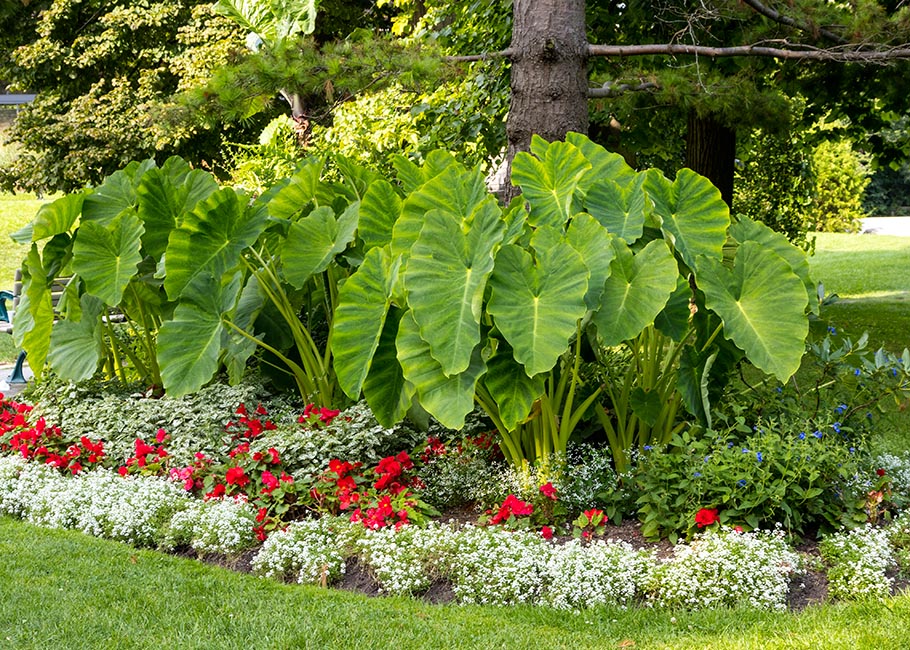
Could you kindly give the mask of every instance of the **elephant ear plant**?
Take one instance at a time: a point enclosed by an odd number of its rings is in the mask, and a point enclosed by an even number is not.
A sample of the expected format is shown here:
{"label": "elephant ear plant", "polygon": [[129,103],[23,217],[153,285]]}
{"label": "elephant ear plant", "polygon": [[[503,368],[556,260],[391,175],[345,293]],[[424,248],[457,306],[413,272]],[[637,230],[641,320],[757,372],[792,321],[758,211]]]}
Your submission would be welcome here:
{"label": "elephant ear plant", "polygon": [[[396,165],[403,197],[384,181],[371,184],[361,204],[361,225],[369,214],[374,226],[362,264],[340,289],[332,330],[338,384],[352,398],[363,394],[383,424],[402,418],[414,401],[448,427],[459,428],[476,402],[488,413],[501,433],[503,451],[512,463],[546,463],[551,453],[564,451],[570,435],[585,415],[593,411],[606,430],[620,471],[630,449],[668,440],[681,405],[704,421],[710,416],[709,399],[721,370],[743,355],[760,369],[785,381],[798,369],[808,328],[807,310],[814,292],[804,255],[779,235],[752,221],[731,224],[728,209],[710,182],[687,169],[671,181],[657,170],[635,173],[622,159],[575,133],[563,142],[548,143],[535,136],[530,153],[516,155],[511,173],[523,196],[502,208],[484,189],[482,176],[437,151],[421,168],[400,159]],[[632,362],[620,381],[585,387],[579,371],[584,337],[592,337],[599,349],[626,348]]]}
{"label": "elephant ear plant", "polygon": [[[309,331],[318,319],[327,335],[338,284],[358,261],[356,253],[336,264],[354,240],[361,194],[377,177],[345,161],[337,161],[345,183],[323,182],[324,160],[307,160],[291,178],[285,179],[255,201],[231,188],[221,188],[209,173],[192,169],[179,158],[170,158],[159,168],[152,160],[133,164],[107,178],[101,186],[63,197],[41,209],[31,224],[14,235],[16,241],[33,243],[24,269],[24,298],[15,316],[16,342],[27,350],[33,369],[40,374],[46,362],[63,378],[78,380],[93,376],[100,368],[123,379],[138,379],[176,396],[197,390],[224,367],[232,380],[238,380],[257,345],[292,376],[303,398],[329,407],[341,394],[336,389],[328,340]],[[55,318],[49,287],[53,278],[71,270],[72,276]],[[110,322],[113,310],[126,319],[123,327]]]}

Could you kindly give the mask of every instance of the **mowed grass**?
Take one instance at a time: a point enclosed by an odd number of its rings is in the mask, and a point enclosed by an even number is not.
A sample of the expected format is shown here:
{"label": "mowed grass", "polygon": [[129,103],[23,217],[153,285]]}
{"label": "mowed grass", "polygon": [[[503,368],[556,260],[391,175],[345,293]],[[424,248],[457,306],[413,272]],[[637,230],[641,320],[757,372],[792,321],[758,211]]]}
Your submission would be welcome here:
{"label": "mowed grass", "polygon": [[836,648],[893,649],[910,648],[906,625],[910,617],[910,595],[862,604],[816,606],[798,614],[723,610],[692,612],[644,609],[595,609],[576,614],[529,606],[506,608],[428,604],[409,598],[368,598],[358,594],[285,584],[95,538],[71,531],[44,530],[9,518],[0,518],[0,586],[0,647],[21,649],[142,648],[218,649],[251,648],[377,649],[442,648],[600,648],[719,649]]}

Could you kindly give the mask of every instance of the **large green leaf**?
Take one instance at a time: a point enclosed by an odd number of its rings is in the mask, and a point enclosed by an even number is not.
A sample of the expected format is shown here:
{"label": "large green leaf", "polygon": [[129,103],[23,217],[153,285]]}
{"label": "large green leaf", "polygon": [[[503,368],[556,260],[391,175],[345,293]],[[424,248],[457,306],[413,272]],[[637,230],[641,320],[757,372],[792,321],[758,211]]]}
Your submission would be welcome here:
{"label": "large green leaf", "polygon": [[642,189],[642,184],[646,175],[642,174],[623,186],[608,177],[599,181],[589,188],[585,200],[585,204],[587,211],[612,233],[630,244],[638,240],[642,235],[646,218],[653,209],[653,204]]}
{"label": "large green leaf", "polygon": [[219,277],[238,263],[240,253],[257,239],[264,225],[264,214],[258,210],[244,210],[240,200],[232,189],[226,188],[216,192],[197,204],[193,211],[185,215],[182,225],[171,232],[165,260],[166,275],[164,285],[168,295],[172,300],[176,300],[191,282],[202,274],[210,274]]}
{"label": "large green leaf", "polygon": [[693,295],[692,290],[687,278],[680,275],[677,279],[677,285],[664,308],[657,316],[654,321],[655,326],[661,333],[677,342],[682,340],[689,328],[689,322],[691,314],[691,300]]}
{"label": "large green leaf", "polygon": [[221,280],[209,273],[197,277],[176,309],[173,318],[163,324],[158,333],[158,357],[165,389],[168,394],[175,397],[194,392],[207,383],[218,369],[223,335],[222,314],[234,304],[239,288],[239,274],[234,276],[226,287],[222,287]]}
{"label": "large green leaf", "polygon": [[567,232],[567,241],[581,256],[590,274],[585,302],[589,310],[593,310],[599,305],[605,282],[611,271],[611,262],[615,254],[610,233],[590,215],[585,213],[580,213],[574,216]]}
{"label": "large green leaf", "polygon": [[358,233],[366,251],[374,247],[382,247],[391,241],[394,224],[400,214],[402,201],[395,189],[390,183],[384,180],[379,180],[372,183],[366,191],[360,206],[360,214],[358,224]]}
{"label": "large green leaf", "polygon": [[25,350],[28,355],[31,369],[38,378],[42,374],[47,356],[54,317],[51,293],[36,243],[32,246],[23,266],[23,287],[20,302],[13,316],[13,337],[15,345]]}
{"label": "large green leaf", "polygon": [[460,222],[452,215],[436,210],[427,212],[424,225],[412,250],[405,277],[411,314],[419,326],[421,337],[428,343],[432,355],[440,364],[446,375],[459,374],[468,368],[474,348],[480,343],[480,323],[483,297],[488,277],[493,269],[495,251],[503,237],[505,226],[500,217],[501,211],[493,197],[489,196],[473,213],[470,228],[464,233]]}
{"label": "large green leaf", "polygon": [[340,387],[353,399],[358,399],[364,382],[374,363],[373,357],[378,346],[391,300],[392,288],[396,281],[401,262],[400,257],[392,259],[388,247],[370,249],[356,272],[350,276],[340,289],[332,327],[332,346],[336,376]]}
{"label": "large green leaf", "polygon": [[626,245],[618,240],[613,241],[617,255],[612,264],[612,273],[606,281],[600,308],[594,315],[593,320],[604,346],[613,346],[637,336],[645,327],[651,324],[664,307],[677,285],[678,271],[674,257],[662,239],[650,241],[639,253],[634,255]]}
{"label": "large green leaf", "polygon": [[453,429],[463,428],[465,417],[474,409],[474,396],[477,379],[486,371],[486,366],[481,356],[480,346],[476,347],[470,365],[465,372],[448,377],[432,356],[428,344],[420,337],[418,325],[408,311],[402,318],[396,340],[397,356],[402,368],[405,379],[415,386],[421,405],[445,427]]}
{"label": "large green leaf", "polygon": [[72,381],[83,381],[91,378],[97,370],[103,351],[102,331],[99,316],[106,310],[103,301],[88,294],[83,294],[80,301],[81,313],[79,321],[68,318],[60,321],[53,327],[50,340],[51,345],[48,357],[49,364],[59,377]]}
{"label": "large green leaf", "polygon": [[108,305],[114,306],[120,303],[125,288],[136,271],[138,265],[142,258],[140,251],[140,239],[143,232],[143,227],[139,217],[129,212],[124,212],[105,227],[96,222],[86,222],[81,225],[73,247],[73,269],[83,279],[87,292],[99,298]]}
{"label": "large green leaf", "polygon": [[724,335],[740,347],[755,366],[785,381],[798,369],[804,350],[804,343],[808,330],[808,320],[805,314],[807,297],[804,285],[781,256],[753,241],[746,241],[737,251],[733,271],[729,270],[718,261],[702,257],[699,261],[698,285],[704,291],[707,308],[717,313],[724,322]]}
{"label": "large green leaf", "polygon": [[115,172],[106,178],[103,183],[86,196],[82,210],[82,221],[97,221],[102,225],[106,225],[125,210],[134,210],[136,202],[136,189],[145,173],[156,167],[154,159],[148,159],[141,162],[133,161],[123,169]]}
{"label": "large green leaf", "polygon": [[671,182],[657,169],[648,170],[643,186],[649,197],[654,203],[654,213],[662,219],[661,228],[687,265],[694,270],[698,256],[702,255],[711,259],[720,259],[730,223],[729,209],[722,199],[719,190],[711,184],[709,180],[684,167],[677,174],[675,181]]}
{"label": "large green leaf", "polygon": [[378,422],[385,427],[390,427],[401,420],[411,407],[416,388],[404,378],[403,370],[397,358],[396,338],[404,311],[392,306],[386,316],[381,335],[370,365],[369,373],[363,383],[363,394]]}
{"label": "large green leaf", "polygon": [[316,199],[321,176],[325,162],[322,157],[307,158],[285,185],[271,197],[268,203],[268,211],[271,216],[280,219],[287,219],[292,217]]}
{"label": "large green leaf", "polygon": [[591,141],[587,136],[574,132],[566,133],[565,141],[573,145],[580,150],[587,160],[591,163],[592,167],[581,179],[579,186],[587,192],[589,187],[603,179],[610,179],[616,182],[621,186],[625,186],[636,179],[637,173],[628,165],[620,154],[608,151],[602,146]]}
{"label": "large green leaf", "polygon": [[766,225],[742,216],[739,221],[731,226],[729,233],[738,243],[753,241],[761,244],[763,248],[774,251],[784,259],[793,271],[804,282],[809,302],[809,306],[813,313],[818,314],[819,304],[816,285],[810,275],[810,269],[808,259],[805,253],[794,245],[782,234],[774,231]]}
{"label": "large green leaf", "polygon": [[144,251],[157,260],[166,250],[169,234],[174,228],[182,211],[179,195],[170,175],[164,169],[153,169],[145,174],[136,190],[138,216],[142,221],[144,229],[142,244]]}
{"label": "large green leaf", "polygon": [[514,431],[517,426],[528,418],[535,403],[545,391],[546,372],[529,377],[522,366],[515,361],[511,349],[505,344],[501,344],[499,350],[488,362],[487,372],[481,380],[497,405],[500,418],[508,431]]}
{"label": "large green leaf", "polygon": [[591,164],[577,148],[569,143],[557,141],[550,143],[543,158],[539,159],[526,152],[521,152],[516,155],[512,164],[512,183],[521,187],[523,195],[530,205],[529,221],[533,225],[548,225],[560,227],[573,215],[573,199],[580,179],[591,168]]}
{"label": "large green leaf", "polygon": [[429,153],[423,165],[419,166],[402,155],[396,155],[392,157],[392,164],[396,171],[396,176],[404,191],[409,194],[415,191],[425,183],[438,175],[450,167],[454,167],[457,171],[463,173],[465,169],[454,157],[450,152],[443,150],[434,150]]}
{"label": "large green leaf", "polygon": [[432,210],[438,210],[450,214],[460,221],[467,220],[481,202],[489,196],[480,170],[466,171],[459,165],[449,165],[408,196],[403,202],[400,216],[393,228],[392,251],[393,255],[403,254],[407,255],[417,239],[423,224],[425,215]]}
{"label": "large green leaf", "polygon": [[503,246],[496,257],[495,267],[489,282],[492,288],[488,309],[497,326],[514,350],[515,359],[524,365],[528,377],[551,370],[566,349],[569,338],[576,332],[577,322],[586,312],[585,297],[588,285],[588,271],[580,254],[553,229],[540,228],[535,235],[535,256],[515,245]]}
{"label": "large green leaf", "polygon": [[32,222],[9,236],[18,243],[24,244],[45,239],[60,234],[68,232],[80,215],[85,197],[85,192],[80,192],[61,197],[50,203],[45,204],[40,207]]}
{"label": "large green leaf", "polygon": [[336,220],[333,208],[323,206],[318,208],[305,217],[291,224],[286,238],[281,250],[281,257],[285,278],[297,288],[301,288],[312,275],[324,271],[338,254],[344,251],[353,239],[356,230],[360,203],[356,201],[349,206]]}

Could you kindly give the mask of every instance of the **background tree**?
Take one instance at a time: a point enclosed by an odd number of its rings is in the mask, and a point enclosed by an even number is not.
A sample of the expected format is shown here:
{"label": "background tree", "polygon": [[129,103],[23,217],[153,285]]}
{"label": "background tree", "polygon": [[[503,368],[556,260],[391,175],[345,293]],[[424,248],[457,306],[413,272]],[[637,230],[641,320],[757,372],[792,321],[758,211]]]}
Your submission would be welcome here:
{"label": "background tree", "polygon": [[[1,75],[17,89],[37,92],[36,101],[21,112],[9,136],[22,147],[19,159],[0,171],[0,183],[5,189],[66,190],[97,182],[134,158],[179,153],[197,161],[212,161],[218,157],[224,133],[219,129],[159,127],[157,113],[174,93],[192,85],[237,54],[242,44],[239,30],[231,21],[212,15],[209,3],[202,0],[153,1],[135,4],[126,0],[51,0],[26,4],[8,3],[0,14],[1,47],[10,55]],[[231,127],[236,134],[250,124]]]}

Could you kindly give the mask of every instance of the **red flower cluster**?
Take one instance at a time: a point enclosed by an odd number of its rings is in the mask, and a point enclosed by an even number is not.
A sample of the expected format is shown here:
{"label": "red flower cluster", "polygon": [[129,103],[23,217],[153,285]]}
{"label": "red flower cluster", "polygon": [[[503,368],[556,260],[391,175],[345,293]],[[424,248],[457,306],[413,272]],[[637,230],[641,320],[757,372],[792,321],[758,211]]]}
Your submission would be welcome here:
{"label": "red flower cluster", "polygon": [[324,425],[328,425],[340,414],[339,410],[324,408],[326,407],[318,407],[313,404],[307,404],[302,415],[298,419],[299,424],[312,425],[318,422]]}
{"label": "red flower cluster", "polygon": [[[267,419],[263,421],[259,418],[249,417],[248,412],[245,405],[241,403],[235,411],[235,415],[239,416],[237,422],[229,421],[226,426],[226,430],[237,429],[233,434],[234,439],[245,438],[249,440],[257,437],[263,433],[263,431],[274,430],[277,428],[273,422]],[[268,414],[265,408],[259,403],[255,410],[255,414],[259,416],[265,416]]]}
{"label": "red flower cluster", "polygon": [[432,459],[446,455],[447,449],[439,437],[431,436],[427,438],[424,449],[420,452],[420,460],[425,464],[431,462]]}
{"label": "red flower cluster", "polygon": [[10,400],[6,401],[0,393],[0,451],[11,451],[19,454],[26,459],[48,464],[75,475],[88,465],[100,464],[105,457],[102,442],[92,440],[83,435],[78,442],[70,444],[64,440],[59,428],[55,426],[48,426],[44,418],[38,418],[34,425],[29,422],[27,416],[32,410],[32,406]]}
{"label": "red flower cluster", "polygon": [[718,510],[717,508],[702,508],[695,514],[695,522],[700,529],[711,525],[719,521]]}
{"label": "red flower cluster", "polygon": [[552,482],[548,482],[539,488],[540,493],[545,497],[554,501],[558,500],[556,488],[552,484]]}
{"label": "red flower cluster", "polygon": [[530,516],[534,509],[532,504],[520,500],[512,494],[509,494],[502,503],[497,512],[488,522],[491,525],[507,523],[513,523],[515,518],[525,516]]}
{"label": "red flower cluster", "polygon": [[397,494],[406,489],[407,485],[402,485],[401,481],[402,473],[413,468],[413,463],[406,452],[402,450],[399,454],[381,459],[375,471],[375,473],[378,478],[374,485],[375,490],[383,490],[387,489],[393,494]]}
{"label": "red flower cluster", "polygon": [[134,455],[128,458],[125,464],[117,469],[121,476],[139,472],[146,474],[158,474],[163,467],[163,463],[169,456],[164,445],[168,438],[163,429],[159,429],[156,435],[156,442],[160,443],[157,447],[149,444],[137,437],[134,442]]}

